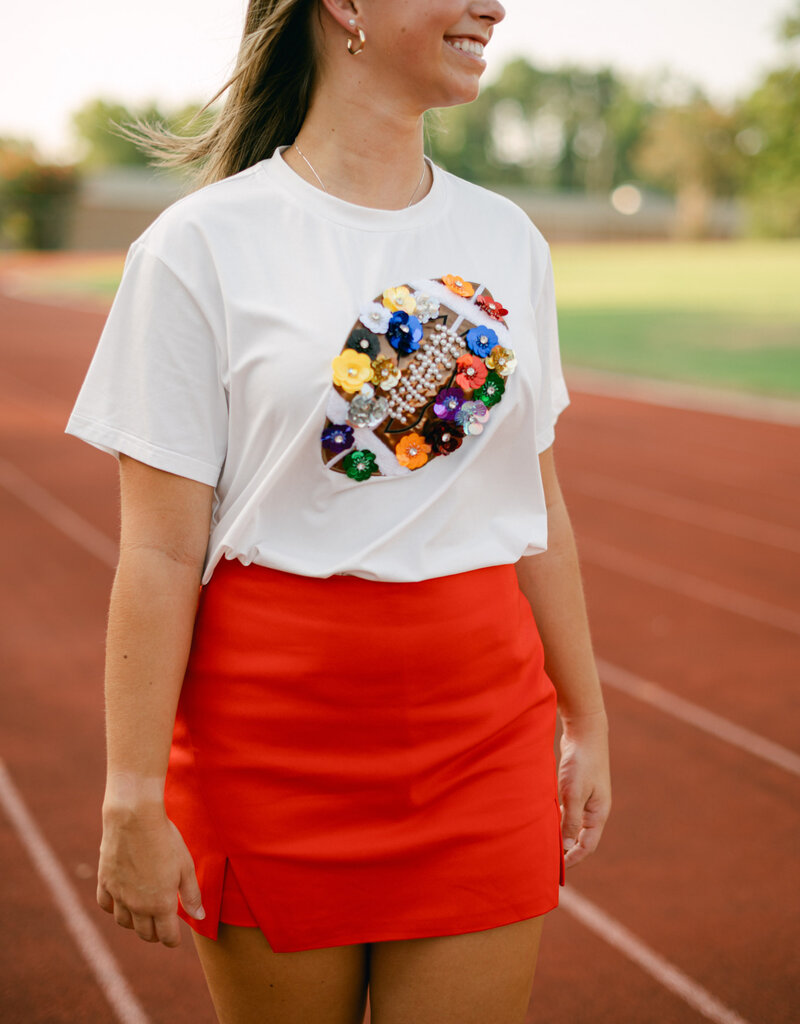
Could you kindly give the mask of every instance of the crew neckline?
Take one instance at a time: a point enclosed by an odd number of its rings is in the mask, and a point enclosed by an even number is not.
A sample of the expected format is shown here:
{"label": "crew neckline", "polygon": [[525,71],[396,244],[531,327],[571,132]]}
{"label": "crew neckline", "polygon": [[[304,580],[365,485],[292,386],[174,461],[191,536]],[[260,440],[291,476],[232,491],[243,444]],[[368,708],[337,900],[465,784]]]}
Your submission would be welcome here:
{"label": "crew neckline", "polygon": [[290,143],[277,146],[271,157],[264,159],[259,165],[275,182],[301,202],[305,208],[326,218],[342,224],[368,230],[402,230],[429,223],[443,212],[446,204],[447,192],[444,170],[436,165],[427,155],[423,156],[431,169],[433,179],[429,191],[422,199],[408,207],[397,209],[376,208],[355,204],[323,191],[298,174],[281,156],[290,147]]}

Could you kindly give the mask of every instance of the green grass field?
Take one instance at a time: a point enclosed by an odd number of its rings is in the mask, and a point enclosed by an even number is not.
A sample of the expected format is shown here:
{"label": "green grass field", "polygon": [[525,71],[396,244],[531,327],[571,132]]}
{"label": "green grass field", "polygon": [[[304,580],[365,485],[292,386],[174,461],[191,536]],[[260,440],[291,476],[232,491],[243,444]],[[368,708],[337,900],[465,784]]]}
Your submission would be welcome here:
{"label": "green grass field", "polygon": [[[562,352],[564,364],[800,399],[800,240],[709,243],[552,244]],[[125,253],[58,260],[32,261],[30,269],[16,275],[30,295],[106,298],[110,302],[118,286]]]}
{"label": "green grass field", "polygon": [[563,360],[565,364],[785,397],[800,397],[800,241],[679,244],[552,244],[552,248]]}

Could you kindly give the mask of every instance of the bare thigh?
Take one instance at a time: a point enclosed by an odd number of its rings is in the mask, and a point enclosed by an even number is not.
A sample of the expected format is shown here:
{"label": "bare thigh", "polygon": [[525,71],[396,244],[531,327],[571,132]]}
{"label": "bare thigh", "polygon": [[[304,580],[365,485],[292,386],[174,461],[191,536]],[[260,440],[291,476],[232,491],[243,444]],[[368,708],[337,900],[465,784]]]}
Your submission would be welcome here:
{"label": "bare thigh", "polygon": [[362,1024],[366,1001],[368,950],[363,944],[287,953],[275,953],[260,929],[223,924],[219,926],[218,940],[214,940],[192,933],[220,1024],[328,1024]]}
{"label": "bare thigh", "polygon": [[495,1024],[523,1024],[530,1000],[544,915],[493,929],[459,935],[375,943],[370,945],[370,1003],[372,1024]]}

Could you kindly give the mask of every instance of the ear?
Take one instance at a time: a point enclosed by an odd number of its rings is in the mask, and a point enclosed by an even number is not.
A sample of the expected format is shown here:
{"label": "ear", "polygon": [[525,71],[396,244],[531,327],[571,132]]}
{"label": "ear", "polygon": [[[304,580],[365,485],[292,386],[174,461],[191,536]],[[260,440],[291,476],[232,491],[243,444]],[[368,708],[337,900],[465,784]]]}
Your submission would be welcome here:
{"label": "ear", "polygon": [[353,35],[357,34],[357,26],[364,28],[363,13],[360,3],[356,0],[319,0],[320,5],[342,29],[349,34]]}

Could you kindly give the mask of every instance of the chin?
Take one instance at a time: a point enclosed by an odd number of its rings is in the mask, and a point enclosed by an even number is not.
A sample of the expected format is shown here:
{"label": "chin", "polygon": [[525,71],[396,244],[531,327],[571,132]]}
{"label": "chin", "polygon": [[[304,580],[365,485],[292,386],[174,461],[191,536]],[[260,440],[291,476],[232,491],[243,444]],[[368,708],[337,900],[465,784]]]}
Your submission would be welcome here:
{"label": "chin", "polygon": [[451,80],[437,88],[432,88],[428,93],[428,108],[454,106],[472,102],[478,97],[480,85],[478,75],[467,79],[462,79],[455,82]]}
{"label": "chin", "polygon": [[472,102],[476,99],[479,93],[479,87],[477,81],[472,88],[466,88],[459,90],[450,90],[447,94],[440,97],[436,103],[431,104],[431,106],[442,107],[456,106]]}

